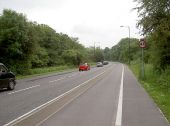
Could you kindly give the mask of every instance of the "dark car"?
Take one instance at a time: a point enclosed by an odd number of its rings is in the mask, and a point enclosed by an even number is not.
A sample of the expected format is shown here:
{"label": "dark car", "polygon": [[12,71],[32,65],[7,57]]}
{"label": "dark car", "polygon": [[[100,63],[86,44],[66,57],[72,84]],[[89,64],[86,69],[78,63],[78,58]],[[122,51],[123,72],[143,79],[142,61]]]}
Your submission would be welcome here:
{"label": "dark car", "polygon": [[90,65],[86,63],[85,64],[81,64],[79,67],[79,71],[85,71],[90,70]]}
{"label": "dark car", "polygon": [[103,65],[106,65],[110,63],[107,61],[103,61]]}
{"label": "dark car", "polygon": [[15,88],[16,82],[14,73],[13,73],[7,69],[7,68],[4,64],[0,63],[0,89],[2,89],[6,88],[10,90],[13,90]]}

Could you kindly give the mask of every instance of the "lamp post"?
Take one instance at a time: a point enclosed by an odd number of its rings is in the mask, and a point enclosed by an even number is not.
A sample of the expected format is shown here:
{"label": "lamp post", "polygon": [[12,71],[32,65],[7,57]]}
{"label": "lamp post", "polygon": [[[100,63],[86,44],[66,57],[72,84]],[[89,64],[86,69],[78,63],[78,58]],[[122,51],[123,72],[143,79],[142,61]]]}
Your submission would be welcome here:
{"label": "lamp post", "polygon": [[96,43],[99,43],[99,50],[100,48],[100,42],[94,42],[94,58],[96,61]]}
{"label": "lamp post", "polygon": [[96,43],[99,43],[99,49],[100,47],[100,42],[94,42],[94,56],[95,54]]}
{"label": "lamp post", "polygon": [[129,48],[128,52],[129,58],[128,62],[130,65],[130,26],[122,26],[124,25],[120,26],[120,27],[124,27],[128,28],[129,36],[129,42],[128,47],[129,45],[128,49]]}

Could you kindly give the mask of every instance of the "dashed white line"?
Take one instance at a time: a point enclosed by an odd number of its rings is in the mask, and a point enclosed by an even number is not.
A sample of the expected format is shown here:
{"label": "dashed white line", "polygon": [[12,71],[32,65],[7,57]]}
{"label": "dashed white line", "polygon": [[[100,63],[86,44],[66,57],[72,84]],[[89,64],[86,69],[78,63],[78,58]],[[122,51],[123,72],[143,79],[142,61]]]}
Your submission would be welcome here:
{"label": "dashed white line", "polygon": [[[51,100],[37,107],[25,114],[19,117],[8,123],[2,126],[9,126],[14,125],[19,122],[28,117],[32,115],[38,111],[39,111],[49,105],[58,100],[67,94],[68,94],[74,90],[79,88],[87,83],[92,80],[105,73],[106,71],[103,72],[88,80],[75,87],[70,90],[66,92]],[[50,117],[51,115],[50,116],[46,118],[46,119]],[[45,121],[44,119],[43,121]]]}
{"label": "dashed white line", "polygon": [[58,79],[50,81],[48,82],[51,83],[56,82],[60,80],[62,80],[66,78],[70,78],[77,75],[77,72],[76,74],[72,74],[72,75],[66,77],[62,77]]}
{"label": "dashed white line", "polygon": [[122,112],[123,98],[123,86],[124,72],[124,67],[122,64],[123,67],[121,81],[120,90],[119,95],[118,106],[116,118],[115,126],[121,126],[122,124]]}
{"label": "dashed white line", "polygon": [[65,79],[65,77],[61,77],[63,78],[60,78],[56,80],[49,81],[49,83],[51,83],[61,80]]}
{"label": "dashed white line", "polygon": [[78,74],[74,74],[67,77],[69,77],[69,78],[77,75]]}
{"label": "dashed white line", "polygon": [[41,86],[40,85],[36,85],[34,86],[33,86],[23,89],[16,91],[8,93],[9,95],[23,91],[31,89],[37,87]]}

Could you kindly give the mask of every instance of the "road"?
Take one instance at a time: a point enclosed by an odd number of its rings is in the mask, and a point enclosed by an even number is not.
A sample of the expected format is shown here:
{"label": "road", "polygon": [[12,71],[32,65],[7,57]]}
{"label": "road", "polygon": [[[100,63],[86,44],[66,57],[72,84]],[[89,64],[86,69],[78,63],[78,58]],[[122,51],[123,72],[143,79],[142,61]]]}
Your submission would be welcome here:
{"label": "road", "polygon": [[19,80],[15,90],[11,91],[1,91],[0,94],[1,103],[0,106],[0,125],[8,126],[12,125],[21,126],[19,125],[28,126],[32,125],[41,126],[109,126],[169,126],[167,121],[154,102],[140,85],[137,80],[127,66],[119,63],[111,63],[103,67],[93,68],[89,71],[80,72],[76,71],[72,72],[41,77],[29,79]]}

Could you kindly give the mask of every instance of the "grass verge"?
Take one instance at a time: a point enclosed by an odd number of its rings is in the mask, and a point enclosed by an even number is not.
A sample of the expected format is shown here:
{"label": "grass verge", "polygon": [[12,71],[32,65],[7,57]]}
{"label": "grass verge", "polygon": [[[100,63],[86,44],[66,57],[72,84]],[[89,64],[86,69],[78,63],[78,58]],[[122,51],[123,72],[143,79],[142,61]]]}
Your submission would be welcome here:
{"label": "grass verge", "polygon": [[17,79],[29,78],[37,76],[45,75],[55,73],[66,71],[72,70],[77,68],[75,66],[71,66],[63,65],[64,66],[51,67],[37,68],[31,69],[23,75],[17,75]]}
{"label": "grass verge", "polygon": [[[66,65],[61,65],[63,66],[50,67],[38,68],[30,69],[27,71],[25,71],[23,75],[19,74],[18,74],[16,78],[18,79],[29,78],[37,76],[47,75],[48,74],[57,73],[61,72],[68,71],[75,69],[79,70],[78,69],[78,67]],[[91,67],[96,65],[96,63],[92,62],[89,63]]]}
{"label": "grass verge", "polygon": [[140,74],[140,65],[138,64],[131,64],[130,67],[134,74],[135,74],[139,81],[143,86],[149,94],[150,95],[161,110],[169,122],[170,122],[170,70],[166,70],[164,73],[160,74],[154,72],[152,65],[148,64],[145,65],[145,79],[141,79]]}

